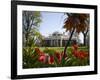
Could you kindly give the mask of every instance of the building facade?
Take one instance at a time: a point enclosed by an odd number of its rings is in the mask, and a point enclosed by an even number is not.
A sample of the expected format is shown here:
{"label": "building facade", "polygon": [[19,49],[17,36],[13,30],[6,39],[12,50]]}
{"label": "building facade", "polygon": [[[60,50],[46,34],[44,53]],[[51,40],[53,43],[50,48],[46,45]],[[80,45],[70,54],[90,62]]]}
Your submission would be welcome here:
{"label": "building facade", "polygon": [[[69,39],[70,35],[71,34],[65,35],[64,33],[62,34],[58,32],[54,32],[53,34],[48,36],[49,37],[45,37],[43,42],[44,42],[43,46],[50,47],[64,47]],[[77,41],[78,40],[78,36],[73,36],[70,42]]]}

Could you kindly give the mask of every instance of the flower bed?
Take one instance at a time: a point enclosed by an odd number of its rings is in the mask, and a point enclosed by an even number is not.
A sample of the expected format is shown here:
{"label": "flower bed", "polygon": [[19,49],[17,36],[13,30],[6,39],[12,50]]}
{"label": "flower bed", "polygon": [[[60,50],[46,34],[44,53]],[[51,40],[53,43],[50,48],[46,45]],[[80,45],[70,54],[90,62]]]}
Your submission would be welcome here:
{"label": "flower bed", "polygon": [[52,48],[46,48],[42,49],[37,47],[38,48],[23,48],[23,68],[38,68],[53,67],[58,67],[73,66],[84,66],[89,65],[89,55],[88,51],[85,51],[86,49],[85,50],[79,49],[77,45],[76,45],[72,46],[73,47],[67,49],[67,53],[64,55],[63,51],[55,49],[54,47]]}

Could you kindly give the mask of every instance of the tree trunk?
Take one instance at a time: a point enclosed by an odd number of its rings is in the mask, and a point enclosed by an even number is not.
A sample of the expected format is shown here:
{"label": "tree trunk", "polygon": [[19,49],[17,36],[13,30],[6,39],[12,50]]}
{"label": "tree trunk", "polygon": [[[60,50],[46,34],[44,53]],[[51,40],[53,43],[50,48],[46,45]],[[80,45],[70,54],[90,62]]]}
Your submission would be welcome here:
{"label": "tree trunk", "polygon": [[84,34],[84,46],[86,46],[86,34]]}
{"label": "tree trunk", "polygon": [[86,46],[86,37],[88,33],[88,28],[86,32],[83,31],[82,34],[83,32],[83,41],[84,41],[83,45]]}
{"label": "tree trunk", "polygon": [[72,31],[68,41],[66,45],[65,46],[64,51],[64,55],[63,58],[65,56],[67,48],[68,47],[72,37],[75,30],[75,26]]}

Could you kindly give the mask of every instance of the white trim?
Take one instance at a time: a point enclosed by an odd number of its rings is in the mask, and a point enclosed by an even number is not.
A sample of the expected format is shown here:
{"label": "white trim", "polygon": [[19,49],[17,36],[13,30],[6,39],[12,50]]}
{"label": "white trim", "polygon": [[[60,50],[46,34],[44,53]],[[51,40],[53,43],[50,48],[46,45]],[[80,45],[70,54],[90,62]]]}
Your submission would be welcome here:
{"label": "white trim", "polygon": [[[67,72],[73,72],[88,71],[93,71],[94,69],[94,43],[93,45],[94,41],[94,10],[90,9],[86,9],[70,8],[64,8],[52,7],[48,7],[40,6],[42,7],[38,6],[26,6],[18,5],[17,8],[17,15],[18,13],[17,20],[18,24],[17,28],[18,28],[17,32],[18,30],[17,35],[17,42],[18,40],[17,49],[18,47],[17,51],[18,49],[17,54],[17,71],[18,69],[17,74],[19,75],[34,74],[39,74],[52,73]],[[90,15],[90,28],[91,26],[90,31],[90,64],[89,66],[73,67],[64,67],[58,68],[60,67],[54,68],[41,68],[43,69],[39,68],[38,70],[38,68],[30,69],[23,69],[22,66],[22,12],[23,10],[36,11],[45,11],[60,12],[65,12],[76,13],[74,12],[81,13],[89,13]]]}

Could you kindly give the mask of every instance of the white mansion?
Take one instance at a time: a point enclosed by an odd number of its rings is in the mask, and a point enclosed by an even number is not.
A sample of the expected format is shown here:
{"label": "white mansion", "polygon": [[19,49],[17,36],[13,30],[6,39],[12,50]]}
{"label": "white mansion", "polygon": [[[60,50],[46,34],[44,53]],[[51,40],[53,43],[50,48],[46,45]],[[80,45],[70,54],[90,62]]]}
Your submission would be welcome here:
{"label": "white mansion", "polygon": [[[54,33],[48,36],[49,37],[44,37],[44,45],[42,46],[55,47],[61,47],[65,46],[68,40],[69,40],[70,34],[70,33],[66,35],[65,33],[62,34],[58,32],[54,32]],[[78,34],[74,34],[72,37],[72,38],[70,42],[75,41],[79,42],[79,39]]]}

